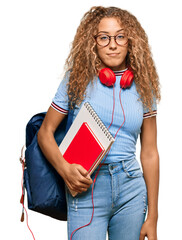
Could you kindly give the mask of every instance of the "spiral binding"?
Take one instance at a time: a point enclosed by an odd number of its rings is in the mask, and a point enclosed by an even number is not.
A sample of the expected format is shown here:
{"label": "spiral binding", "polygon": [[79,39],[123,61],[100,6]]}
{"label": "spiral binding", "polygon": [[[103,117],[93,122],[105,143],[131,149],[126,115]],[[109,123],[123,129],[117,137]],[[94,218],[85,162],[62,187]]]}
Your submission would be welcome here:
{"label": "spiral binding", "polygon": [[84,105],[90,113],[101,129],[109,140],[110,141],[114,139],[113,137],[102,121],[94,110],[90,104],[91,103],[85,102]]}

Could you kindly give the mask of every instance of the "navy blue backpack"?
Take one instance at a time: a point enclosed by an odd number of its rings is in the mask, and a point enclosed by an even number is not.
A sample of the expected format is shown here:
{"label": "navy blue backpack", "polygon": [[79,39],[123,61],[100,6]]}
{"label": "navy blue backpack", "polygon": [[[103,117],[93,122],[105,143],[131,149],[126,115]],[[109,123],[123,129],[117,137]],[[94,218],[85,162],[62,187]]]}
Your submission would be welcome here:
{"label": "navy blue backpack", "polygon": [[[29,121],[26,127],[26,139],[25,162],[24,175],[23,184],[25,189],[27,193],[28,207],[29,209],[46,215],[54,218],[60,220],[67,221],[67,207],[65,193],[65,185],[64,181],[61,177],[53,167],[48,161],[43,154],[38,144],[37,139],[37,134],[40,127],[46,114],[47,113],[40,113],[33,116]],[[58,145],[60,144],[72,123],[73,115],[73,110],[70,110],[68,115],[64,119],[58,127],[55,133],[55,139]]]}

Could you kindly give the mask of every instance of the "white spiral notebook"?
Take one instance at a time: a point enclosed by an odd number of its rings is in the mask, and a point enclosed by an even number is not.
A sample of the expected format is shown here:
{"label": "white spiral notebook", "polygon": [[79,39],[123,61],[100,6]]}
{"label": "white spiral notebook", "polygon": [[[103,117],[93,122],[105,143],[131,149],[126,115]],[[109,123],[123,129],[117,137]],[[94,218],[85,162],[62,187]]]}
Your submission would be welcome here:
{"label": "white spiral notebook", "polygon": [[[79,164],[83,166],[87,170],[89,175],[91,175],[97,167],[108,151],[115,140],[107,128],[92,107],[87,101],[83,105],[77,115],[60,145],[59,148],[65,160],[72,164],[73,163]],[[76,196],[77,192],[70,191],[73,196]]]}

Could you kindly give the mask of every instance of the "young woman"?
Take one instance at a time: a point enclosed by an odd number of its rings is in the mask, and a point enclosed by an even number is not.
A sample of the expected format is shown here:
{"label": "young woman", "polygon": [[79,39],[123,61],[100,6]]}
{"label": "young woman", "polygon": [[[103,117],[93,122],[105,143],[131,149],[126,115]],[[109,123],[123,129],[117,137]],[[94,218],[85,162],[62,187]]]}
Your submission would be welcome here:
{"label": "young woman", "polygon": [[[77,30],[70,53],[66,62],[66,72],[43,122],[38,134],[38,141],[41,148],[46,157],[65,181],[68,210],[68,239],[105,240],[107,231],[110,240],[142,240],[147,236],[149,240],[157,240],[158,198],[159,176],[159,156],[157,146],[157,129],[156,125],[157,103],[160,99],[160,91],[158,77],[154,63],[152,59],[147,36],[137,19],[128,11],[113,7],[105,8],[100,6],[91,8],[84,16]],[[94,203],[94,214],[91,223],[92,209],[92,188],[97,169],[91,176],[87,176],[87,171],[81,166],[77,164],[69,164],[62,156],[54,139],[55,130],[68,113],[69,109],[74,109],[73,121],[85,101],[89,102],[116,140],[111,148],[107,157],[102,164],[94,185],[93,199]],[[116,82],[110,87],[102,84],[99,78],[99,71],[104,68],[110,68],[116,76]],[[122,87],[120,81],[127,69],[133,73],[134,79],[127,88]],[[143,173],[135,155],[137,138],[140,133],[141,150],[140,157]],[[67,187],[79,193],[73,198]],[[79,227],[78,231],[72,232]],[[146,218],[147,209],[148,213]]]}

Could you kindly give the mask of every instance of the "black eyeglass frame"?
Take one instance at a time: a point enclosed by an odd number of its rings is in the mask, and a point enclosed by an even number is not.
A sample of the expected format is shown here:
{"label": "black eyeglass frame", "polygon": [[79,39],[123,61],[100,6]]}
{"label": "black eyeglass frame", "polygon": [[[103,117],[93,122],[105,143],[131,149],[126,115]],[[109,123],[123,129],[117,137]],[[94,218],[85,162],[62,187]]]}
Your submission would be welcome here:
{"label": "black eyeglass frame", "polygon": [[[116,40],[116,37],[122,33],[120,33],[114,36],[112,36],[105,34],[99,34],[94,36],[96,42],[99,46],[104,47],[105,47],[109,45],[111,41],[111,38],[114,37],[114,39],[117,45],[122,46],[126,45],[128,42],[128,38],[125,44],[118,44]],[[109,37],[109,41],[108,44],[104,45],[104,46],[99,44],[97,40],[97,37],[101,35],[104,35],[108,37]]]}

